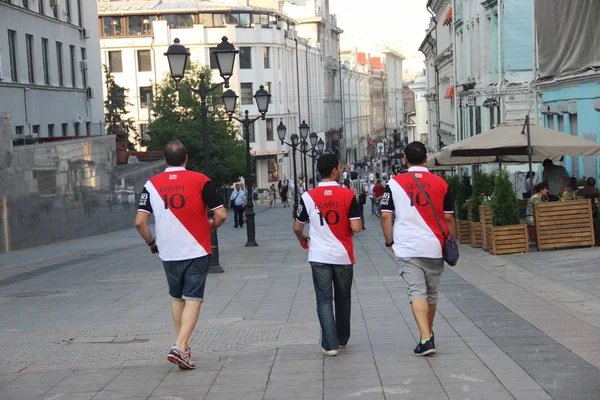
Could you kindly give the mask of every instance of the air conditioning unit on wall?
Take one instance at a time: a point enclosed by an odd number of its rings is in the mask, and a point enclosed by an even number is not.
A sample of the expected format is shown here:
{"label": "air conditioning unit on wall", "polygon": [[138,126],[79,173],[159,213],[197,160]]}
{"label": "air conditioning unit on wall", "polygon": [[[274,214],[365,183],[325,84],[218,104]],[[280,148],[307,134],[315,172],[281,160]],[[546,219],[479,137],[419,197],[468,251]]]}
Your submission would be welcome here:
{"label": "air conditioning unit on wall", "polygon": [[95,89],[92,87],[87,87],[86,91],[86,95],[88,99],[94,98],[95,96]]}
{"label": "air conditioning unit on wall", "polygon": [[83,70],[88,69],[88,61],[86,60],[80,60],[80,69]]}
{"label": "air conditioning unit on wall", "polygon": [[81,38],[82,38],[86,39],[91,37],[91,31],[88,29],[82,29],[81,32]]}
{"label": "air conditioning unit on wall", "polygon": [[59,0],[50,0],[50,6],[53,7],[58,7],[59,5]]}

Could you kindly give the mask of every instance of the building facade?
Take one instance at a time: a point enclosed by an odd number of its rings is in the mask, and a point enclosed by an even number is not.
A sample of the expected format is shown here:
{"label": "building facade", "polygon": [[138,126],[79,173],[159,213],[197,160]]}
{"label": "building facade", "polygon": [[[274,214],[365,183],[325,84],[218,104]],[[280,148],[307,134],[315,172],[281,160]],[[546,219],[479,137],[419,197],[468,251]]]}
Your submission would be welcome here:
{"label": "building facade", "polygon": [[75,0],[64,2],[52,2],[48,0],[11,0],[0,2],[0,60],[0,112],[11,114],[12,133],[16,139],[28,140],[32,139],[47,140],[81,136],[102,135],[104,131],[104,115],[99,40],[97,28],[97,10],[93,7],[83,7],[83,0]]}
{"label": "building facade", "polygon": [[[598,51],[589,51],[600,39],[600,32],[597,28],[597,22],[600,17],[600,6],[598,2],[588,0],[572,3],[569,12],[573,13],[574,19],[566,19],[561,12],[561,1],[551,0],[534,2],[535,12],[538,65],[537,78],[534,84],[536,89],[541,95],[541,123],[549,128],[597,142],[600,138],[600,73],[598,69],[600,58]],[[570,175],[579,178],[586,176],[597,178],[600,172],[599,168],[598,157],[565,157],[565,165]],[[581,46],[572,46],[572,38],[581,41]]]}
{"label": "building facade", "polygon": [[[258,116],[258,111],[252,97],[261,84],[273,96],[266,121],[256,120],[250,134],[251,151],[256,161],[257,189],[265,189],[279,180],[292,177],[291,155],[287,145],[281,145],[275,130],[281,121],[286,125],[289,134],[298,133],[298,127],[303,120],[309,124],[311,132],[317,132],[325,141],[325,132],[341,125],[341,117],[336,124],[333,115],[326,116],[325,102],[326,94],[324,58],[321,43],[300,36],[300,23],[283,12],[268,7],[268,2],[261,8],[231,5],[237,2],[211,1],[190,4],[179,2],[146,3],[132,10],[128,2],[99,2],[99,20],[103,64],[108,66],[118,83],[129,89],[130,100],[133,105],[131,113],[140,132],[144,132],[151,117],[151,95],[154,84],[168,78],[168,61],[163,55],[176,37],[189,51],[191,60],[210,67],[213,71],[214,81],[221,81],[215,61],[211,56],[211,52],[225,35],[239,51],[230,85],[240,97],[240,112],[249,111],[250,116]],[[301,171],[299,159],[296,164]]]}
{"label": "building facade", "polygon": [[427,91],[426,82],[426,76],[418,76],[413,83],[409,85],[410,90],[414,93],[414,114],[413,121],[415,125],[415,136],[411,139],[421,141],[429,137],[427,121],[428,116],[427,111],[428,111],[427,100],[425,96]]}
{"label": "building facade", "polygon": [[456,117],[458,125],[457,140],[461,140],[489,130],[504,122],[523,121],[534,101],[534,96],[530,86],[533,76],[532,3],[527,0],[455,0],[455,8],[453,12],[454,40],[456,44],[455,59],[457,80],[456,89],[458,106]]}

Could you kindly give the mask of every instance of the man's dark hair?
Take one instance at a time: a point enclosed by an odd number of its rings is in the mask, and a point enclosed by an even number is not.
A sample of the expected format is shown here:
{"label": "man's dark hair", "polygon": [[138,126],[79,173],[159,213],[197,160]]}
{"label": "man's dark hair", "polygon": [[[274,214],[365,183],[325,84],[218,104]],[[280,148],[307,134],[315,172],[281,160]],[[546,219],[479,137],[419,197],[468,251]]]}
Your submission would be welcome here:
{"label": "man's dark hair", "polygon": [[412,165],[419,165],[424,164],[427,156],[427,150],[425,146],[422,142],[414,141],[407,145],[404,151],[405,152],[405,156],[408,162]]}
{"label": "man's dark hair", "polygon": [[548,187],[546,183],[545,183],[542,182],[535,185],[534,186],[534,193],[538,193],[545,189],[549,188]]}
{"label": "man's dark hair", "polygon": [[359,176],[357,171],[352,171],[350,175],[351,180],[357,180]]}
{"label": "man's dark hair", "polygon": [[178,140],[172,140],[167,143],[164,150],[164,158],[167,165],[173,167],[183,166],[185,164],[188,151],[184,144]]}
{"label": "man's dark hair", "polygon": [[381,180],[379,179],[377,179],[376,183],[379,184],[381,184]]}
{"label": "man's dark hair", "polygon": [[548,159],[545,159],[543,162],[543,166],[546,167],[546,166],[550,166],[554,165],[552,160]]}
{"label": "man's dark hair", "polygon": [[596,184],[596,179],[592,177],[588,177],[586,180],[586,184],[589,186],[590,186],[594,187]]}
{"label": "man's dark hair", "polygon": [[340,162],[338,158],[335,154],[325,154],[320,156],[317,162],[317,169],[322,178],[323,179],[327,179],[331,177],[332,171],[336,169]]}

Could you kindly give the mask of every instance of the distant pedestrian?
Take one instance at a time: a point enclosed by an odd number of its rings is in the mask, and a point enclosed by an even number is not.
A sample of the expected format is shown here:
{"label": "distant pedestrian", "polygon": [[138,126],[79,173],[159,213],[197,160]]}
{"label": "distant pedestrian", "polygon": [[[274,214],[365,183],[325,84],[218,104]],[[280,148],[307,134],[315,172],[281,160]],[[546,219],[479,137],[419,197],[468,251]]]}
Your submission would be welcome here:
{"label": "distant pedestrian", "polygon": [[289,194],[289,182],[286,180],[284,180],[283,184],[280,191],[280,195],[282,202],[282,207],[289,207],[289,200],[288,202]]}
{"label": "distant pedestrian", "polygon": [[232,193],[230,200],[232,206],[234,211],[234,228],[243,227],[243,209],[245,201],[245,195],[241,188],[239,184],[235,184],[235,189]]}
{"label": "distant pedestrian", "polygon": [[[439,285],[444,266],[443,251],[444,235],[440,226],[440,222],[446,231],[456,238],[456,229],[453,215],[454,207],[447,183],[441,178],[429,172],[424,165],[427,160],[427,149],[422,142],[412,142],[405,148],[405,158],[409,167],[408,173],[396,175],[388,183],[381,201],[382,225],[386,247],[390,248],[399,260],[400,274],[407,284],[409,301],[420,333],[420,340],[413,352],[418,355],[426,355],[435,354],[435,339],[433,331],[433,322],[437,305]],[[421,184],[426,194],[422,193],[416,180]],[[392,222],[392,213],[395,213],[395,223]],[[429,200],[435,210],[435,215],[432,209]]]}
{"label": "distant pedestrian", "polygon": [[[298,207],[294,231],[301,245],[309,246],[308,260],[311,265],[317,304],[317,311],[322,331],[321,340],[322,353],[327,356],[337,356],[339,348],[345,348],[350,337],[351,291],[353,276],[353,268],[354,260],[352,232],[360,232],[362,227],[357,202],[353,191],[340,187],[338,183],[341,173],[341,165],[339,159],[334,154],[325,154],[318,159],[317,166],[322,179],[317,187],[303,194]],[[309,235],[304,235],[304,225],[310,221]],[[335,316],[334,311],[333,301],[335,301]]]}
{"label": "distant pedestrian", "polygon": [[[204,297],[205,284],[209,267],[209,260],[212,249],[210,238],[211,232],[223,224],[227,215],[213,182],[206,175],[186,170],[189,155],[186,148],[178,139],[167,143],[164,152],[164,157],[167,167],[164,172],[153,177],[145,185],[139,201],[138,211],[135,220],[135,226],[153,254],[158,253],[163,263],[172,300],[171,307],[177,338],[167,356],[168,361],[178,365],[180,369],[188,370],[197,368],[191,357],[191,350],[188,343],[197,322]],[[156,239],[152,235],[147,222],[151,214],[154,214]],[[214,213],[214,220],[208,220],[208,210]]]}
{"label": "distant pedestrian", "polygon": [[274,184],[272,184],[269,189],[269,208],[271,208],[275,206],[275,188]]}

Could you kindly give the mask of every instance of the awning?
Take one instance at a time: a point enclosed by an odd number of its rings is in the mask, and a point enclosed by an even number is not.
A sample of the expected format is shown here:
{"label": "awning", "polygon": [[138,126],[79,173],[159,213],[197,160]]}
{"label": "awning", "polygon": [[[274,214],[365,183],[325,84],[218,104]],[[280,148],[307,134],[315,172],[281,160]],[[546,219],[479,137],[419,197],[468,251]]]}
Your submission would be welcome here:
{"label": "awning", "polygon": [[446,26],[451,24],[453,19],[453,12],[452,8],[450,8],[447,13],[445,18],[444,19],[443,25]]}
{"label": "awning", "polygon": [[454,86],[450,86],[447,90],[444,98],[446,99],[450,99],[454,98]]}
{"label": "awning", "polygon": [[263,159],[268,159],[275,158],[279,155],[287,155],[288,153],[284,151],[280,151],[282,152],[257,152],[251,153],[254,158],[258,160]]}

